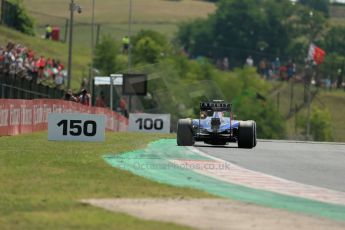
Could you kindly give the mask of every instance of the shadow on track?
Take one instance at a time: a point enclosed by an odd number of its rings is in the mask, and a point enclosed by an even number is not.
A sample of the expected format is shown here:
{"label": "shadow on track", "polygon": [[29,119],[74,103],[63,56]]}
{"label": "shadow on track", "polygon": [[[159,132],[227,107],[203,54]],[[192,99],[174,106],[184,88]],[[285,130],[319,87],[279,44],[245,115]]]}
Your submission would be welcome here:
{"label": "shadow on track", "polygon": [[193,147],[204,148],[227,148],[231,149],[233,148],[238,149],[238,147],[237,146],[223,145],[209,145],[203,144],[205,145],[201,144],[196,144],[192,146],[195,146]]}

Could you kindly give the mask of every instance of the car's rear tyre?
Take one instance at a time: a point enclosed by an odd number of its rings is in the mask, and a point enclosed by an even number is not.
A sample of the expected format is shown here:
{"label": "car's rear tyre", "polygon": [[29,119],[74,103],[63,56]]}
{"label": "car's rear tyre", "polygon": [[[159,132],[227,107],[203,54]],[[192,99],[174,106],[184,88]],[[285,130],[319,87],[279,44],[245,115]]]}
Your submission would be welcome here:
{"label": "car's rear tyre", "polygon": [[252,147],[256,147],[257,143],[257,137],[256,126],[256,122],[254,121],[250,121],[253,122],[254,126],[254,146]]}
{"label": "car's rear tyre", "polygon": [[180,146],[191,146],[193,145],[195,141],[194,140],[192,128],[192,123],[191,119],[180,119],[178,120],[177,133],[177,145]]}
{"label": "car's rear tyre", "polygon": [[256,125],[254,121],[240,121],[239,126],[238,143],[238,147],[241,148],[246,148],[250,149],[256,146]]}

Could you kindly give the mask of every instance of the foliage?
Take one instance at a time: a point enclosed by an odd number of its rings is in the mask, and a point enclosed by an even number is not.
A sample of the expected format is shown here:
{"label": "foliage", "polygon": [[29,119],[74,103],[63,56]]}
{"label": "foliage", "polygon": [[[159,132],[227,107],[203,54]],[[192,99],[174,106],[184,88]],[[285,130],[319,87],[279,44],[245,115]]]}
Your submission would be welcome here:
{"label": "foliage", "polygon": [[331,123],[331,117],[329,111],[326,109],[323,110],[316,107],[313,107],[311,115],[310,126],[311,124],[310,130],[314,140],[317,141],[332,141],[333,139]]}
{"label": "foliage", "polygon": [[30,17],[27,12],[21,0],[12,0],[8,2],[13,3],[15,12],[14,13],[15,17],[12,19],[13,21],[11,26],[17,30],[23,33],[34,36],[35,34],[35,27],[33,18]]}
{"label": "foliage", "polygon": [[173,56],[163,60],[158,64],[144,70],[155,80],[149,81],[149,92],[152,97],[151,104],[144,99],[144,105],[153,107],[145,107],[145,111],[158,112],[165,112],[171,114],[173,123],[179,118],[186,117],[192,117],[194,118],[199,116],[199,102],[205,100],[222,99],[234,103],[234,111],[240,119],[247,119],[256,120],[258,125],[258,135],[262,138],[283,138],[285,135],[285,130],[284,121],[271,102],[257,99],[257,93],[263,95],[267,95],[270,88],[270,83],[260,78],[255,69],[253,68],[236,69],[232,72],[223,72],[218,70],[205,59],[189,60],[183,56]]}
{"label": "foliage", "polygon": [[115,73],[119,70],[122,70],[124,67],[122,63],[122,65],[118,64],[124,62],[117,62],[118,58],[117,57],[119,53],[119,47],[118,45],[113,38],[109,35],[106,36],[103,36],[101,42],[96,46],[95,51],[94,66],[101,71],[101,73],[107,76],[111,74]]}
{"label": "foliage", "polygon": [[340,55],[344,55],[345,53],[345,40],[343,39],[345,36],[345,26],[340,25],[338,26],[333,26],[328,30],[323,39],[321,45],[322,43],[322,47],[329,53],[335,53]]}
{"label": "foliage", "polygon": [[134,59],[136,63],[145,62],[149,63],[153,63],[157,62],[160,56],[162,56],[162,50],[161,48],[154,40],[149,37],[145,37],[141,39],[140,39],[134,47],[133,52]]}
{"label": "foliage", "polygon": [[264,98],[261,99],[257,97],[258,94],[263,95],[267,95],[270,88],[270,85],[259,77],[254,68],[235,69],[236,77],[231,82],[236,85],[233,87],[238,89],[237,93],[233,97],[233,103],[234,111],[238,119],[243,120],[255,120],[257,124],[258,137],[262,138],[277,139],[284,138],[286,134],[284,119],[278,111],[272,102]]}
{"label": "foliage", "polygon": [[[311,15],[309,9],[300,4],[291,4],[291,1],[285,0],[278,1],[270,0],[263,1],[251,0],[245,0],[241,1],[233,0],[220,0],[217,4],[217,10],[206,19],[200,19],[187,23],[181,25],[178,32],[178,40],[192,57],[203,56],[210,57],[216,59],[226,57],[231,57],[235,65],[242,65],[246,57],[250,55],[260,58],[265,55],[268,56],[283,56],[287,57],[291,56],[291,52],[297,57],[305,55],[305,51],[301,50],[301,46],[306,47],[310,40],[316,38],[322,30],[325,22],[322,13],[316,12]],[[300,37],[305,37],[305,39],[300,39]],[[298,38],[298,42],[293,42]]]}
{"label": "foliage", "polygon": [[339,26],[333,26],[327,31],[322,39],[320,39],[320,46],[326,51],[326,55],[325,60],[321,68],[323,74],[333,82],[335,82],[337,77],[340,73],[344,71],[345,65],[345,43],[344,39],[345,33],[345,26],[337,25]]}
{"label": "foliage", "polygon": [[210,53],[212,49],[213,39],[213,22],[210,17],[210,20],[201,19],[197,19],[190,23],[182,23],[179,28],[178,36],[178,40],[187,52],[193,57],[204,56],[212,58],[212,53]]}
{"label": "foliage", "polygon": [[[318,141],[333,141],[332,127],[331,118],[330,112],[326,109],[321,109],[315,106],[312,109],[310,119],[310,133],[312,136],[313,140]],[[300,117],[299,115],[297,122],[297,126],[303,129],[304,131],[302,134],[306,135],[307,118],[305,115],[301,115]]]}
{"label": "foliage", "polygon": [[296,4],[294,14],[286,21],[290,26],[291,34],[292,36],[287,46],[286,53],[295,60],[300,62],[304,62],[306,55],[310,42],[320,43],[321,37],[322,39],[324,29],[326,25],[326,20],[322,13],[317,11],[313,12],[308,8],[297,5]]}
{"label": "foliage", "polygon": [[135,63],[155,63],[162,58],[168,55],[171,49],[166,38],[161,34],[157,32],[150,30],[141,30],[137,35],[132,38],[133,52],[133,58]]}
{"label": "foliage", "polygon": [[324,74],[324,78],[327,78],[331,80],[331,82],[336,82],[338,75],[342,73],[343,70],[344,72],[345,62],[345,57],[340,55],[336,53],[327,53],[324,62],[320,67],[322,74]]}
{"label": "foliage", "polygon": [[269,102],[264,102],[260,101],[253,95],[248,94],[242,96],[237,102],[234,106],[235,111],[238,115],[237,114],[238,119],[243,120],[255,120],[257,124],[257,134],[259,138],[276,139],[280,139],[285,138],[286,134],[285,122],[283,118],[277,110],[273,103]]}

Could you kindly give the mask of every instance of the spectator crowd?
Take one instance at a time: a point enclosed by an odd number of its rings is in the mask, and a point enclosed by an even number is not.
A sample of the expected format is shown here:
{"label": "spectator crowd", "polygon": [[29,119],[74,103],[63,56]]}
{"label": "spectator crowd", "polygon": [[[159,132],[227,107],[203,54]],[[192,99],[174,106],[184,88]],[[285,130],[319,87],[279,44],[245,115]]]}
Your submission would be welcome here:
{"label": "spectator crowd", "polygon": [[[263,58],[257,63],[256,63],[251,55],[250,55],[245,59],[244,66],[256,67],[258,71],[258,72],[264,79],[269,80],[288,80],[292,78],[296,73],[296,65],[292,60],[288,60],[285,64],[281,62],[279,57],[276,57],[276,58],[272,60],[268,60],[267,58]],[[230,69],[230,65],[229,60],[226,56],[222,59],[217,59],[216,64],[218,68],[223,70],[226,71]]]}
{"label": "spectator crowd", "polygon": [[9,42],[5,47],[0,47],[0,72],[6,74],[13,77],[17,76],[28,79],[28,80],[37,79],[37,82],[48,80],[54,81],[55,85],[62,85],[67,74],[63,64],[58,60],[40,55],[40,56],[36,54],[33,50],[21,44],[17,44]]}
{"label": "spectator crowd", "polygon": [[269,61],[265,58],[261,59],[258,64],[258,72],[259,72],[261,76],[268,80],[272,79],[287,80],[291,79],[296,73],[296,64],[291,60],[290,60],[286,63],[285,64],[280,61],[279,57],[276,57],[273,61]]}

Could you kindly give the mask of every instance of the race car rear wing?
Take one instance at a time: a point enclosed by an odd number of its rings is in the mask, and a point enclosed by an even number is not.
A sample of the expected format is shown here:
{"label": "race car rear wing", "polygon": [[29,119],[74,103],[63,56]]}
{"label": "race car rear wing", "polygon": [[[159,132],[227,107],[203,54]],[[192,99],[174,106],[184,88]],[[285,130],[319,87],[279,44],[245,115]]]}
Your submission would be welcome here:
{"label": "race car rear wing", "polygon": [[210,111],[208,110],[215,111],[231,111],[232,104],[223,102],[224,101],[214,101],[212,102],[201,102],[200,105],[200,111]]}

